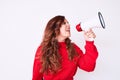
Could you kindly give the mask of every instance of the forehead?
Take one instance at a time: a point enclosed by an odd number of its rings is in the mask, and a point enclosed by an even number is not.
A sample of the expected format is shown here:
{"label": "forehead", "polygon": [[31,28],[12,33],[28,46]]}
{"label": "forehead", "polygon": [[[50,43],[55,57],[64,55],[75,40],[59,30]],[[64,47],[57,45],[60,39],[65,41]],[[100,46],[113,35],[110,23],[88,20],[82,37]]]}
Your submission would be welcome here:
{"label": "forehead", "polygon": [[64,19],[64,22],[68,22],[67,19]]}

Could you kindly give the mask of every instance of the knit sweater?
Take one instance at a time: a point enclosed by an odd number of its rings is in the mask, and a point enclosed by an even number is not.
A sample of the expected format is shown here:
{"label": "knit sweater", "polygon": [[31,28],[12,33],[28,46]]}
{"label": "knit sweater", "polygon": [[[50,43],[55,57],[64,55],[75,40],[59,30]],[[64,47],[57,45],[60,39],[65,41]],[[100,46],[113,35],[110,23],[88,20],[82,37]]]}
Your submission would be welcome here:
{"label": "knit sweater", "polygon": [[74,76],[76,72],[78,67],[83,70],[89,72],[93,71],[95,69],[96,61],[96,60],[98,56],[98,52],[96,46],[94,45],[94,41],[86,41],[85,49],[85,53],[83,53],[83,51],[74,43],[73,42],[74,46],[74,47],[77,52],[80,56],[81,57],[76,57],[72,60],[69,60],[68,56],[68,52],[67,51],[65,42],[60,42],[58,43],[59,47],[59,52],[62,58],[62,64],[61,62],[62,69],[60,70],[55,74],[47,73],[49,74],[41,73],[40,70],[42,67],[42,65],[39,58],[40,52],[41,47],[39,46],[36,52],[34,62],[33,69],[33,73],[32,80],[73,80],[73,76]]}

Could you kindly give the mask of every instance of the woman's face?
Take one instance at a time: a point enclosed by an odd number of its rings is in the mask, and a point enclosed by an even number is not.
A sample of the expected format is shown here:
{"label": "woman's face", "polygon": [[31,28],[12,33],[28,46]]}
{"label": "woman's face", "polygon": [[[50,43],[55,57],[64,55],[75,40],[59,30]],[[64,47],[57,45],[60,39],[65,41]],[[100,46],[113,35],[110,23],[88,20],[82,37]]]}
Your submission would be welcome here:
{"label": "woman's face", "polygon": [[67,38],[71,36],[70,30],[70,26],[69,22],[65,19],[63,23],[60,28],[60,35],[59,33],[58,37],[65,40]]}

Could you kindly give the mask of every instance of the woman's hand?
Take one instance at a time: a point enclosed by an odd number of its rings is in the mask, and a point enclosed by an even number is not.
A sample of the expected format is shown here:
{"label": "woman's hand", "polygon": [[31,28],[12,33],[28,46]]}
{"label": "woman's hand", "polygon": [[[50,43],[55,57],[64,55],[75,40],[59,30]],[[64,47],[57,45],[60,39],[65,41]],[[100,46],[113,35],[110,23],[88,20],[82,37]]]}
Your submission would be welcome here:
{"label": "woman's hand", "polygon": [[89,29],[88,31],[84,31],[84,36],[86,41],[93,41],[96,37],[95,33],[91,30],[93,29]]}

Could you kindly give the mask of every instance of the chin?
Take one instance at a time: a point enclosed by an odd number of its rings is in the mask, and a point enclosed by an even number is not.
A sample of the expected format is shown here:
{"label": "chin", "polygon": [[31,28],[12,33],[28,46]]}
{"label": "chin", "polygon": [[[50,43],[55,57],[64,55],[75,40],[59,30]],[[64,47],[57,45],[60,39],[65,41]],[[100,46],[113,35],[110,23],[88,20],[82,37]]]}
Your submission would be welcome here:
{"label": "chin", "polygon": [[71,35],[67,35],[67,38],[71,37]]}

